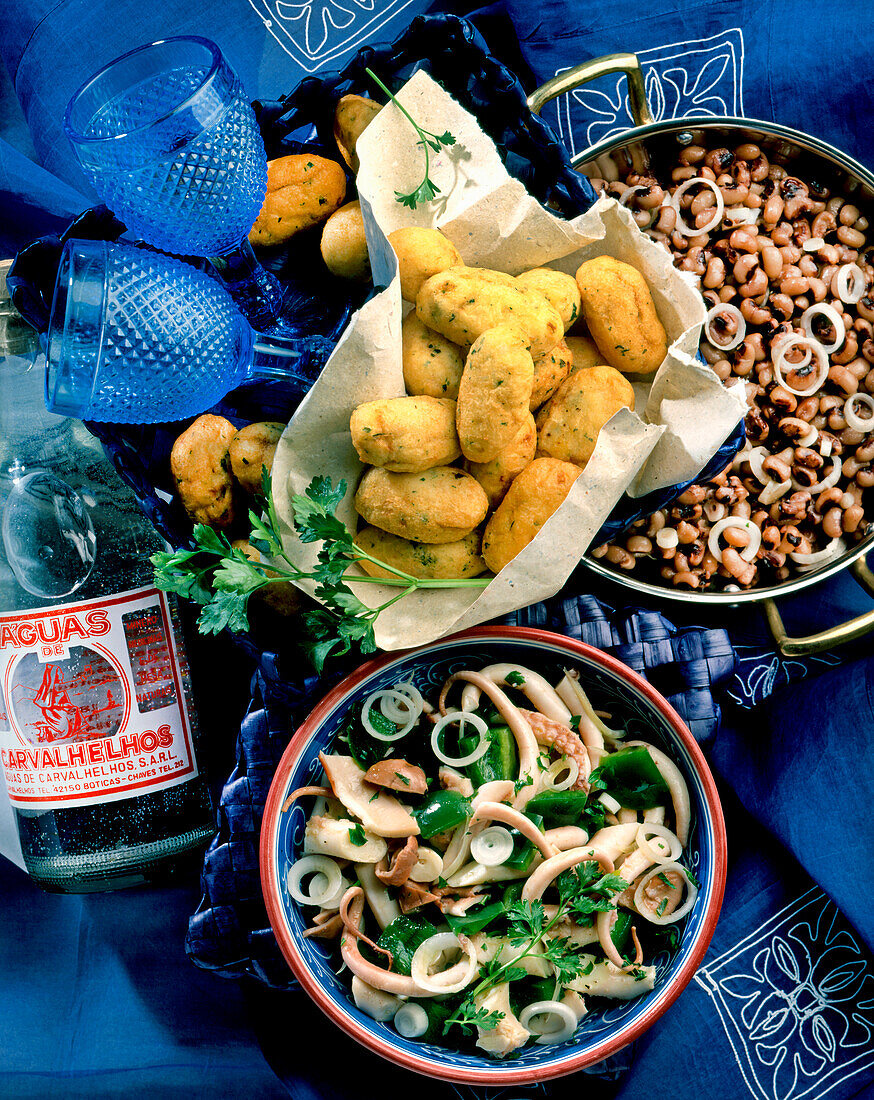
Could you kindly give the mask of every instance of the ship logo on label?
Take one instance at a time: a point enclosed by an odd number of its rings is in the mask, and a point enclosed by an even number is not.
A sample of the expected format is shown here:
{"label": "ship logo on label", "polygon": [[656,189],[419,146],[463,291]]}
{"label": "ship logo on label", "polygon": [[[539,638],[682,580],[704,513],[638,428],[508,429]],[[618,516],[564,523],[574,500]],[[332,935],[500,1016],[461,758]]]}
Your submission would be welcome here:
{"label": "ship logo on label", "polygon": [[113,736],[123,726],[129,707],[124,682],[119,672],[103,653],[89,647],[72,646],[67,659],[43,664],[35,653],[24,654],[9,670],[6,687],[9,715],[20,737],[27,743],[78,742]]}

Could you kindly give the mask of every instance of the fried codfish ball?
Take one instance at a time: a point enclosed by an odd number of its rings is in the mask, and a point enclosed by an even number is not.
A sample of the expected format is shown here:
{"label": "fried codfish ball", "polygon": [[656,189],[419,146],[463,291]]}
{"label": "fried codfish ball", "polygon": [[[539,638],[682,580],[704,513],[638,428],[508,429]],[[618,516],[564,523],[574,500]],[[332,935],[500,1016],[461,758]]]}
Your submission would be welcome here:
{"label": "fried codfish ball", "polygon": [[488,499],[483,489],[472,476],[457,468],[442,466],[418,473],[397,473],[377,468],[370,469],[364,474],[354,498],[354,506],[365,522],[393,534],[421,543],[452,543],[465,537],[485,518],[488,508]]}
{"label": "fried codfish ball", "polygon": [[465,357],[461,349],[440,334],[422,324],[415,312],[411,311],[404,319],[402,326],[402,358],[405,387],[409,394],[457,399],[459,384],[464,366]]}
{"label": "fried codfish ball", "polygon": [[[264,587],[253,593],[254,598],[259,599],[273,610],[282,615],[290,616],[298,612],[304,603],[300,591],[287,581],[277,580],[269,583]],[[247,539],[238,539],[231,542],[232,547],[239,550],[250,560],[256,563],[260,563],[261,557],[259,552]],[[264,573],[268,576],[278,576],[274,570],[266,569]]]}
{"label": "fried codfish ball", "polygon": [[658,317],[651,293],[642,275],[633,267],[608,256],[601,256],[585,262],[577,269],[576,280],[580,291],[583,314],[591,336],[607,363],[624,373],[647,374],[655,370],[666,357],[668,344],[666,332]]}
{"label": "fried codfish ball", "polygon": [[355,200],[342,206],[329,217],[322,231],[320,250],[327,267],[334,275],[358,281],[368,280],[371,274],[368,250],[360,202]]}
{"label": "fried codfish ball", "polygon": [[583,469],[595,448],[599,432],[606,422],[622,407],[634,407],[634,393],[631,383],[613,367],[600,365],[573,372],[561,386],[554,396],[541,410],[537,418],[538,440],[537,456],[546,456],[574,463]]}
{"label": "fried codfish ball", "polygon": [[414,304],[423,283],[431,276],[462,263],[460,254],[453,243],[437,229],[421,227],[402,227],[388,234],[388,240],[398,259],[402,298]]}
{"label": "fried codfish ball", "polygon": [[465,463],[466,469],[476,478],[487,494],[491,508],[496,508],[505,495],[514,478],[534,459],[537,445],[537,436],[534,416],[529,413],[526,421],[516,438],[490,461],[485,463]]}
{"label": "fried codfish ball", "polygon": [[554,349],[534,362],[534,377],[529,407],[533,411],[545,403],[555,392],[572,370],[574,360],[566,339],[559,342]]}
{"label": "fried codfish ball", "polygon": [[501,503],[487,524],[483,538],[482,554],[489,569],[497,573],[518,555],[535,537],[549,518],[563,502],[581,471],[576,465],[546,457],[535,459],[515,478]]}
{"label": "fried codfish ball", "polygon": [[541,294],[556,310],[562,318],[564,331],[567,332],[580,315],[580,293],[575,279],[568,274],[548,268],[536,268],[516,276],[516,283],[527,291]]}
{"label": "fried codfish ball", "polygon": [[507,277],[500,273],[486,272],[467,267],[457,267],[432,276],[423,284],[416,301],[416,311],[421,321],[455,343],[464,346],[472,345],[484,332],[501,324],[512,323],[521,332],[533,358],[538,358],[551,350],[563,336],[563,326],[560,314],[540,295],[526,293],[513,282],[507,284],[493,276]]}
{"label": "fried codfish ball", "polygon": [[[389,565],[422,579],[463,579],[476,576],[485,571],[486,565],[480,554],[480,534],[475,530],[456,542],[431,544],[411,541],[370,526],[359,529],[355,541],[361,549]],[[393,574],[369,562],[363,561],[359,565],[365,572],[374,577],[393,578]]]}
{"label": "fried codfish ball", "polygon": [[526,341],[515,325],[501,324],[484,332],[474,343],[467,357],[459,388],[456,420],[460,445],[465,458],[472,462],[482,463],[490,461],[516,438],[527,420],[534,373],[533,360],[527,349]]}
{"label": "fried codfish ball", "polygon": [[584,336],[569,336],[565,338],[565,343],[572,356],[572,371],[575,371],[598,365],[603,365],[603,357],[592,339]]}
{"label": "fried codfish ball", "polygon": [[177,492],[188,516],[194,521],[217,529],[229,527],[235,516],[234,487],[231,473],[230,444],[237,432],[236,427],[225,418],[205,413],[196,419],[177,439],[172,448],[170,462]]}
{"label": "fried codfish ball", "polygon": [[249,242],[255,246],[273,246],[283,243],[300,231],[325,221],[344,201],[346,190],[346,174],[337,162],[311,154],[295,154],[268,161],[267,190],[262,208],[248,236]]}
{"label": "fried codfish ball", "polygon": [[272,465],[277,445],[286,425],[280,422],[256,422],[239,429],[230,441],[229,452],[232,471],[235,478],[246,491],[254,494],[261,491],[262,484],[262,467],[266,467],[268,474],[272,471]]}
{"label": "fried codfish ball", "polygon": [[362,462],[394,472],[420,472],[436,466],[447,466],[461,456],[456,426],[456,402],[450,399],[425,396],[408,396],[398,398],[380,399],[360,405],[352,413],[350,423],[353,444]]}
{"label": "fried codfish ball", "polygon": [[356,151],[358,139],[382,108],[380,104],[367,97],[352,94],[340,97],[335,109],[333,131],[341,156],[355,175],[361,166]]}

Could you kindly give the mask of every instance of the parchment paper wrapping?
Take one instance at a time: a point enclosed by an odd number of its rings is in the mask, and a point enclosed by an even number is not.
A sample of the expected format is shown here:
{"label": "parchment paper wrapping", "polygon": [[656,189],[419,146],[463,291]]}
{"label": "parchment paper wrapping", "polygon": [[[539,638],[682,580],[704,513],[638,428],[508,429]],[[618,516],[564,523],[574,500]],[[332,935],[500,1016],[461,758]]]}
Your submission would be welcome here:
{"label": "parchment paper wrapping", "polygon": [[[349,488],[337,514],[352,531],[358,522],[351,501],[363,468],[351,444],[349,417],[356,405],[381,397],[402,396],[401,325],[403,314],[396,259],[385,236],[404,225],[437,226],[453,241],[467,264],[512,273],[547,265],[572,274],[584,260],[607,253],[638,268],[647,281],[671,343],[667,357],[652,380],[635,380],[636,411],[620,410],[601,431],[594,454],[565,501],[534,540],[485,588],[441,589],[414,593],[380,615],[375,626],[377,645],[388,650],[422,644],[548,597],[558,591],[625,490],[636,496],[695,476],[746,412],[743,388],[728,392],[712,372],[695,361],[705,310],[694,284],[674,268],[668,253],[639,233],[630,212],[611,199],[601,199],[591,210],[569,222],[546,211],[504,168],[493,142],[481,131],[475,119],[420,70],[397,95],[424,130],[454,133],[457,145],[432,155],[430,175],[440,189],[440,200],[411,210],[397,202],[394,193],[414,191],[423,177],[423,152],[409,123],[393,105],[380,112],[359,140],[360,169],[358,183],[375,285],[387,287],[360,309],[281,439],[273,463],[273,488],[286,551],[301,568],[311,566],[319,547],[302,545],[293,533],[290,499],[319,474],[346,480]],[[357,595],[371,607],[385,602],[397,589],[352,582]],[[312,594],[314,586],[306,581],[300,586]]]}

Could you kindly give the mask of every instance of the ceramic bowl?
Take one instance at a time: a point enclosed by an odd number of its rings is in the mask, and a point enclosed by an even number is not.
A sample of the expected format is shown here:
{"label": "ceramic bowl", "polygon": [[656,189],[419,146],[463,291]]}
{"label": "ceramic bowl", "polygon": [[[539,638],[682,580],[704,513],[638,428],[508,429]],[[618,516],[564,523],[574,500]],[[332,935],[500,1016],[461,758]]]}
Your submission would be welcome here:
{"label": "ceramic bowl", "polygon": [[[724,820],[713,778],[698,746],[676,711],[641,677],[614,658],[590,646],[543,630],[508,627],[478,627],[424,647],[385,655],[363,665],[325,696],[295,733],[276,771],[262,823],[260,862],[263,893],[274,932],[289,966],[314,1003],[355,1040],[396,1064],[433,1077],[478,1086],[526,1084],[567,1074],[607,1058],[650,1028],[682,992],[703,959],[719,915],[726,874],[726,846]],[[575,668],[595,708],[610,711],[613,726],[624,726],[632,737],[643,737],[667,752],[680,768],[689,788],[694,817],[685,859],[702,886],[695,907],[680,925],[680,947],[645,960],[656,964],[655,990],[631,1001],[599,1001],[582,1020],[573,1039],[557,1046],[532,1046],[506,1062],[402,1038],[389,1023],[379,1023],[358,1010],[353,1003],[346,973],[338,978],[332,943],[301,936],[313,910],[303,910],[290,898],[286,884],[287,869],[300,857],[305,824],[305,806],[294,804],[284,814],[280,808],[291,790],[313,782],[321,771],[317,754],[330,748],[348,713],[372,692],[410,678],[424,695],[433,699],[447,676],[456,670],[509,661],[528,666],[557,684],[564,668]]]}

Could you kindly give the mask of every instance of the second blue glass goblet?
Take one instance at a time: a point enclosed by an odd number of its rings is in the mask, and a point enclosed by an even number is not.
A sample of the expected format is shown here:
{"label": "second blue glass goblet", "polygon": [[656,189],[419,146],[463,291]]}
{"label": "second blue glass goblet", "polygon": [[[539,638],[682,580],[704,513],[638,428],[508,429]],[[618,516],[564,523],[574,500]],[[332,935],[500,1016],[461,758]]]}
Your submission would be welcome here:
{"label": "second blue glass goblet", "polygon": [[64,127],[79,160],[102,199],[133,233],[163,252],[210,257],[250,322],[262,329],[278,316],[283,297],[280,283],[258,263],[246,238],[261,208],[266,190],[266,154],[254,115],[241,84],[215,43],[196,36],[180,36],[141,46],[105,66],[75,93],[67,108]]}
{"label": "second blue glass goblet", "polygon": [[98,241],[70,240],[65,244],[54,292],[46,351],[46,405],[51,412],[100,422],[142,424],[178,421],[203,412],[249,378],[283,379],[292,393],[303,394],[309,389],[334,346],[322,337],[293,340],[262,336],[253,330],[219,282],[187,264],[135,246]]}

